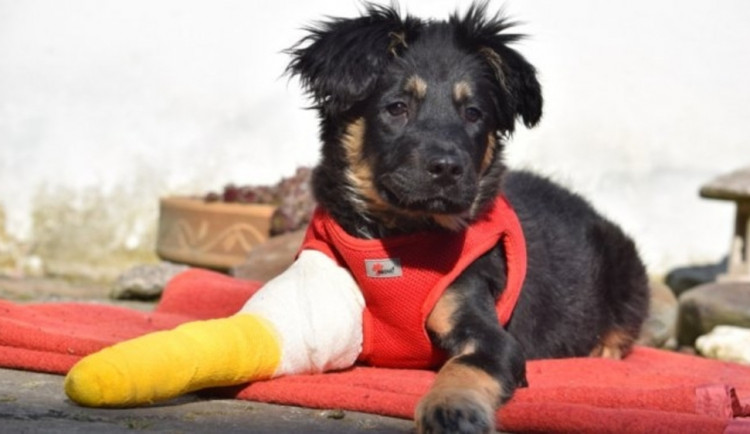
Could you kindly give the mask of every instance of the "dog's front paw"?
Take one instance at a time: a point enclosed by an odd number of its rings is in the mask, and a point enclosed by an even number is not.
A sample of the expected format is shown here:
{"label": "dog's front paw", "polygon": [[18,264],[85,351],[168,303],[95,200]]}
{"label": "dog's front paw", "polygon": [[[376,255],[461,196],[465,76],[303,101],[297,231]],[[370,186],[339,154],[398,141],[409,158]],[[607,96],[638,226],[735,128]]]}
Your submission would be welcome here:
{"label": "dog's front paw", "polygon": [[493,406],[484,399],[482,394],[470,389],[455,389],[433,390],[424,397],[417,406],[415,418],[418,433],[423,434],[454,433],[488,433],[493,432],[495,427]]}

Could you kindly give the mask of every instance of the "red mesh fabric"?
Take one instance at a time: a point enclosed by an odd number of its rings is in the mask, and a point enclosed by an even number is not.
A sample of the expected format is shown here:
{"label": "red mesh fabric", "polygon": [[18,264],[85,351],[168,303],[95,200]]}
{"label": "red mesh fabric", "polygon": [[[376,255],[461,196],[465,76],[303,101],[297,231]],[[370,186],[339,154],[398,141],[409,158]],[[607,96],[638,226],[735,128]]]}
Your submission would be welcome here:
{"label": "red mesh fabric", "polygon": [[520,225],[514,212],[504,197],[499,196],[487,213],[464,230],[455,232],[445,230],[412,234],[380,239],[361,239],[350,236],[322,209],[317,210],[309,227],[302,249],[315,249],[324,252],[349,270],[359,285],[366,301],[364,316],[364,345],[360,361],[376,366],[398,368],[423,368],[435,366],[444,358],[431,344],[424,327],[427,316],[441,295],[467,266],[502,240],[505,244],[509,270],[508,284],[496,306],[501,324],[507,323],[520,293],[526,266],[525,259],[525,245]]}

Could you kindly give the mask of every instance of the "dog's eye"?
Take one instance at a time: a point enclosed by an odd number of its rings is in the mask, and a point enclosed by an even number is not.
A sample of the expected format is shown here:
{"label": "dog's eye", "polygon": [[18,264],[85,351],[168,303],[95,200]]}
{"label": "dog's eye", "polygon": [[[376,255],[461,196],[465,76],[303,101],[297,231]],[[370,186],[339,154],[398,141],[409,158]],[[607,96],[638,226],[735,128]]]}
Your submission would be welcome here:
{"label": "dog's eye", "polygon": [[388,105],[386,109],[390,115],[396,117],[401,116],[407,113],[408,109],[407,105],[403,102],[396,102]]}
{"label": "dog's eye", "polygon": [[483,116],[482,112],[478,109],[474,107],[469,107],[464,110],[464,116],[465,120],[471,123],[473,123],[479,121],[482,117]]}

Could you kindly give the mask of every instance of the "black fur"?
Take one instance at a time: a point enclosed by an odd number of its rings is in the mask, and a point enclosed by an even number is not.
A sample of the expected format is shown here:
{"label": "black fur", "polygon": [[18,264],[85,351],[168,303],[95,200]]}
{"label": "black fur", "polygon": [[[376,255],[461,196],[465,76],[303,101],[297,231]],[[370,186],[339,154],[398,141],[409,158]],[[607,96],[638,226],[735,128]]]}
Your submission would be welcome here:
{"label": "black fur", "polygon": [[[331,19],[309,30],[309,35],[291,50],[290,74],[299,76],[321,119],[322,158],[312,177],[316,199],[349,233],[366,239],[422,230],[459,230],[483,212],[496,195],[505,193],[519,216],[527,242],[528,270],[521,297],[507,329],[500,328],[493,305],[505,285],[505,256],[501,244],[474,263],[445,291],[457,300],[450,317],[450,332],[429,331],[434,343],[455,357],[448,363],[487,374],[500,389],[493,401],[470,404],[444,404],[451,400],[424,398],[417,416],[419,429],[430,432],[450,430],[448,423],[481,432],[495,421],[489,413],[477,419],[476,408],[495,407],[511,397],[515,388],[525,384],[525,360],[531,358],[581,356],[613,350],[625,354],[638,334],[649,304],[646,274],[634,245],[619,228],[596,213],[584,199],[537,175],[506,170],[501,158],[505,140],[513,133],[517,119],[530,128],[541,119],[543,99],[534,67],[509,45],[522,37],[507,31],[513,24],[500,15],[488,16],[486,3],[478,3],[462,15],[455,14],[446,21],[427,21],[401,15],[392,7],[369,5],[359,19]],[[430,395],[449,393],[440,388]]]}

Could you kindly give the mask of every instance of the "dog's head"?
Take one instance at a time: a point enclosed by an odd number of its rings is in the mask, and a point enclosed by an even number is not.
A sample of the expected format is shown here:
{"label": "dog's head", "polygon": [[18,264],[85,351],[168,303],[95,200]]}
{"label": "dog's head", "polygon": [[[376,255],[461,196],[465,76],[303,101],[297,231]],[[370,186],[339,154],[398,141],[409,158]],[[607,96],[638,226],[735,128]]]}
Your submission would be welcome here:
{"label": "dog's head", "polygon": [[512,25],[499,15],[487,17],[485,3],[473,5],[463,16],[455,14],[446,22],[427,21],[401,16],[392,8],[370,5],[362,17],[350,19],[335,19],[322,23],[290,51],[293,59],[289,66],[290,73],[299,76],[320,114],[322,125],[323,157],[314,175],[313,184],[317,200],[340,220],[350,220],[358,232],[365,225],[405,230],[431,224],[457,229],[474,217],[497,193],[504,168],[500,157],[503,138],[512,133],[517,118],[530,128],[541,118],[542,98],[535,70],[522,56],[507,46],[521,37],[505,32]]}

